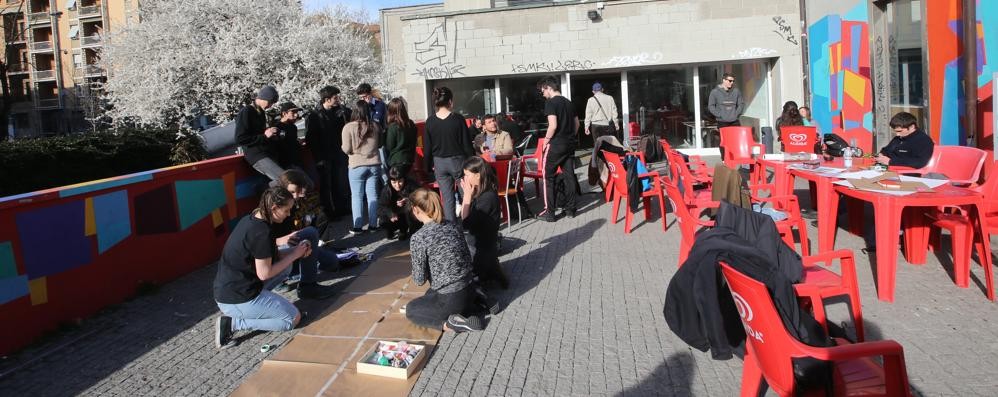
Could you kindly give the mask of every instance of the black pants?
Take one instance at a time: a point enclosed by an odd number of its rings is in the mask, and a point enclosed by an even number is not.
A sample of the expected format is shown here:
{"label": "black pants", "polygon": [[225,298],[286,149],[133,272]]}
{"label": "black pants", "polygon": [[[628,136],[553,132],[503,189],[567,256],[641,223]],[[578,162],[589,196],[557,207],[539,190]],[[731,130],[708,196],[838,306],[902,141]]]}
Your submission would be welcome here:
{"label": "black pants", "polygon": [[457,190],[456,181],[463,177],[463,163],[466,157],[460,156],[452,157],[434,157],[434,174],[438,184],[443,206],[443,214],[445,219],[451,222],[456,222],[456,205],[455,194]]}
{"label": "black pants", "polygon": [[318,166],[320,203],[325,213],[330,217],[349,215],[351,212],[351,193],[349,184],[347,162],[340,159],[328,159],[324,162],[324,166]]}
{"label": "black pants", "polygon": [[618,139],[618,141],[623,142],[621,136],[620,131],[615,129],[611,131],[610,125],[604,125],[590,124],[590,131],[594,141],[598,138],[607,135],[612,135]]}
{"label": "black pants", "polygon": [[380,227],[384,228],[386,236],[392,236],[396,231],[400,232],[400,237],[405,236],[410,236],[418,230],[421,225],[417,220],[411,219],[411,215],[403,214],[393,223],[390,218],[382,217],[379,222]]}
{"label": "black pants", "polygon": [[470,286],[454,293],[442,294],[432,289],[428,290],[426,294],[413,300],[406,305],[406,316],[408,320],[417,325],[429,328],[440,329],[451,314],[464,314],[472,307],[474,295]]}
{"label": "black pants", "polygon": [[[564,184],[564,210],[575,211],[577,207],[576,200],[576,189],[578,182],[575,172],[574,150],[572,145],[556,143],[549,146],[545,158],[544,169],[545,209],[553,212],[557,206],[556,184],[560,182]],[[559,179],[557,171],[560,166],[562,171]]]}

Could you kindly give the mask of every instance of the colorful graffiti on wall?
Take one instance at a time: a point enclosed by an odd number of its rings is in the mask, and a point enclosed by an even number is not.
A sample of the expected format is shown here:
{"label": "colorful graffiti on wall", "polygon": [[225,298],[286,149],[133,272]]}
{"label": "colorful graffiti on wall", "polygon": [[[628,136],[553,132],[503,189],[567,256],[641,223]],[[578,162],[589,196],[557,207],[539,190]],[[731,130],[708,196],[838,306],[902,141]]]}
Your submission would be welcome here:
{"label": "colorful graffiti on wall", "polygon": [[107,305],[119,302],[134,294],[140,283],[163,283],[216,261],[229,230],[256,203],[256,190],[262,179],[246,165],[241,155],[135,174],[0,199],[0,289],[0,318],[9,319],[0,330],[0,355],[16,349],[63,322],[85,317]]}
{"label": "colorful graffiti on wall", "polygon": [[[945,145],[965,145],[967,137],[963,125],[966,112],[963,97],[962,41],[961,0],[940,0],[926,3],[926,30],[929,83],[929,133],[939,143]],[[993,74],[998,71],[998,24],[998,2],[977,0],[977,71],[978,90],[976,94],[980,104],[978,108],[978,126],[983,127],[981,142],[983,147],[990,148],[993,125],[990,119],[992,112],[992,95]]]}
{"label": "colorful graffiti on wall", "polygon": [[858,2],[855,8],[842,15],[833,14],[825,15],[808,27],[811,89],[812,93],[812,116],[821,133],[863,132],[871,134],[873,129],[873,102],[869,40],[868,3]]}

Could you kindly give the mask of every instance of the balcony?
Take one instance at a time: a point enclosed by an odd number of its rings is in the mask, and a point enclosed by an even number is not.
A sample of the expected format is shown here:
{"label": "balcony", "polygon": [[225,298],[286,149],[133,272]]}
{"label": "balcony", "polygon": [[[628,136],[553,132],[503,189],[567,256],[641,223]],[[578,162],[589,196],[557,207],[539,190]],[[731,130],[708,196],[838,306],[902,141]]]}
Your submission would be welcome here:
{"label": "balcony", "polygon": [[8,75],[23,74],[30,72],[30,67],[28,64],[20,63],[12,63],[7,65],[7,71]]}
{"label": "balcony", "polygon": [[80,6],[78,13],[78,18],[82,19],[87,18],[102,17],[102,6],[99,2],[98,4],[90,6]]}
{"label": "balcony", "polygon": [[104,73],[104,68],[99,65],[91,64],[87,64],[89,65],[77,66],[75,78],[91,77],[102,76]]}
{"label": "balcony", "polygon": [[40,70],[32,72],[32,77],[34,81],[39,82],[37,81],[54,80],[55,78],[55,70]]}
{"label": "balcony", "polygon": [[31,25],[47,24],[51,23],[51,17],[48,11],[46,11],[31,13],[27,15],[28,23]]}
{"label": "balcony", "polygon": [[38,98],[35,102],[36,107],[40,109],[45,108],[59,108],[59,98]]}
{"label": "balcony", "polygon": [[44,52],[53,50],[53,45],[51,41],[32,41],[29,46],[32,51],[37,52]]}
{"label": "balcony", "polygon": [[81,47],[93,47],[102,45],[102,39],[100,35],[95,34],[90,36],[84,36],[80,38]]}

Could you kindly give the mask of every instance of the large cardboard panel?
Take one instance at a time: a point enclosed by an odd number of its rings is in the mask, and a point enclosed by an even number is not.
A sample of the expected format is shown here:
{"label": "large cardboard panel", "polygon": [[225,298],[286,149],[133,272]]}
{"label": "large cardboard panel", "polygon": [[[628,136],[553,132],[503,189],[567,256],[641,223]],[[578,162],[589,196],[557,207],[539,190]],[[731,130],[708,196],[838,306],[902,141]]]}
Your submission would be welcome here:
{"label": "large cardboard panel", "polygon": [[386,396],[391,397],[398,396],[403,397],[407,396],[419,377],[421,369],[415,372],[406,380],[394,379],[371,375],[357,374],[355,369],[351,370],[348,369],[338,375],[332,386],[321,395],[324,397],[347,396]]}
{"label": "large cardboard panel", "polygon": [[372,325],[380,320],[383,315],[382,311],[347,312],[343,311],[337,311],[331,315],[322,317],[304,328],[299,335],[350,337],[363,337],[368,333]]}
{"label": "large cardboard panel", "polygon": [[395,293],[401,292],[408,280],[408,275],[400,275],[380,274],[382,275],[371,276],[363,275],[356,278],[344,289],[344,292],[362,292],[368,294]]}
{"label": "large cardboard panel", "polygon": [[249,377],[238,389],[233,392],[231,396],[313,396],[319,393],[328,380],[332,377],[337,369],[337,366],[322,364],[265,360],[258,371]]}
{"label": "large cardboard panel", "polygon": [[439,338],[442,331],[439,329],[432,329],[419,326],[414,324],[407,319],[404,314],[394,312],[385,317],[376,327],[371,337],[374,339],[391,340],[422,341],[431,341],[436,342]]}
{"label": "large cardboard panel", "polygon": [[283,347],[270,359],[279,361],[300,362],[327,364],[337,366],[344,362],[348,362],[360,343],[363,341],[362,337],[348,338],[325,338],[299,334],[287,345]]}
{"label": "large cardboard panel", "polygon": [[395,261],[395,262],[383,260],[373,264],[365,270],[362,276],[373,277],[385,276],[398,277],[407,277],[411,275],[411,266],[407,260],[403,261]]}

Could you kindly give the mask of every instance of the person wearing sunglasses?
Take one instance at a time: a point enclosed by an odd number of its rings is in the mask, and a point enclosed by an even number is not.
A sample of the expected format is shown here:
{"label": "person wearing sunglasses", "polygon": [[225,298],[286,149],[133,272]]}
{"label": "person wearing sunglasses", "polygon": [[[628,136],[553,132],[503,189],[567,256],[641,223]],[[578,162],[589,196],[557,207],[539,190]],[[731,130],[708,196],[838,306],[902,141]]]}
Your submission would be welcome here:
{"label": "person wearing sunglasses", "polygon": [[736,126],[740,125],[739,116],[744,112],[746,105],[738,87],[734,87],[735,81],[735,76],[730,73],[724,73],[722,79],[721,83],[710,92],[708,102],[708,110],[715,118],[718,128],[730,126]]}

